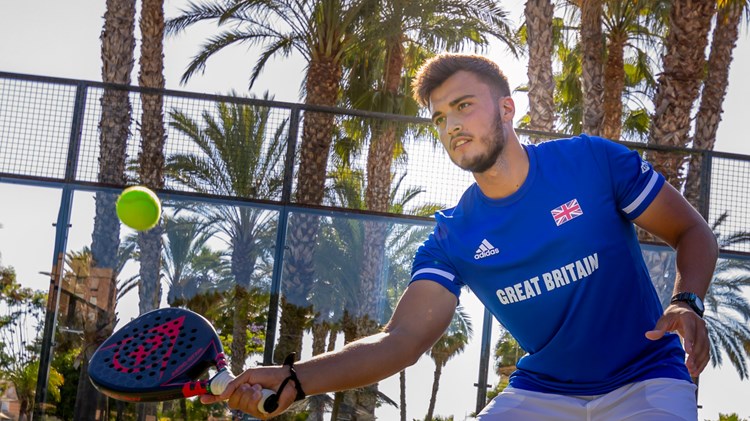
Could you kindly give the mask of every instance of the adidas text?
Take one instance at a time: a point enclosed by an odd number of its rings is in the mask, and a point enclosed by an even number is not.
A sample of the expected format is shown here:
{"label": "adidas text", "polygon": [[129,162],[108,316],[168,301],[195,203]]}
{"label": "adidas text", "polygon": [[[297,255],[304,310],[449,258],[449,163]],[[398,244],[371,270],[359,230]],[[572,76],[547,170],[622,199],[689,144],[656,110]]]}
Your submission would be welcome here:
{"label": "adidas text", "polygon": [[493,255],[500,253],[498,252],[500,251],[496,248],[488,250],[484,251],[483,251],[474,255],[474,259],[476,260],[484,258]]}

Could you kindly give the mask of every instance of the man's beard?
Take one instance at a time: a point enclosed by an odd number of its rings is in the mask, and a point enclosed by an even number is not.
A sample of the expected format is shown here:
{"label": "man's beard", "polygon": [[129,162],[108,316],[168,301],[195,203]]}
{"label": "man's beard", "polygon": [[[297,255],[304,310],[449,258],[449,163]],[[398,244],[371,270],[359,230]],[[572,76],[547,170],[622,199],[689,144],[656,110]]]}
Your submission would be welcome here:
{"label": "man's beard", "polygon": [[482,173],[488,170],[496,163],[504,148],[506,142],[501,117],[497,113],[494,122],[494,129],[492,133],[479,139],[480,142],[488,145],[488,150],[484,153],[469,160],[463,163],[452,161],[462,169],[474,173]]}

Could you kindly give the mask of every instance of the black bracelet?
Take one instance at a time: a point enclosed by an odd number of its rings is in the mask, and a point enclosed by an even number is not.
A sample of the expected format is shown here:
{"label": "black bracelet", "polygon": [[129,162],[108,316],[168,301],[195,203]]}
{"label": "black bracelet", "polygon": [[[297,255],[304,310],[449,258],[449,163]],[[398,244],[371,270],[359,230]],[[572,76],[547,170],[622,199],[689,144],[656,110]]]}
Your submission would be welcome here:
{"label": "black bracelet", "polygon": [[282,381],[277,393],[281,394],[288,382],[291,380],[294,382],[296,393],[295,401],[299,401],[305,399],[306,395],[298,378],[296,372],[294,368],[294,364],[296,353],[293,352],[286,357],[283,364],[284,366],[288,366],[290,371],[290,375]]}

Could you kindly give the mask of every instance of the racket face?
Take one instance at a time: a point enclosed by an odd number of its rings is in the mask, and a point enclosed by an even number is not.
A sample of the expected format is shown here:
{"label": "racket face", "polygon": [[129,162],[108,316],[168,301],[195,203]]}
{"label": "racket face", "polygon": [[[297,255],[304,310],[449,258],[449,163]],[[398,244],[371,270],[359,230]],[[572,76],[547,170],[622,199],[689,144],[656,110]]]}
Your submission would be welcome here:
{"label": "racket face", "polygon": [[223,363],[223,350],[217,334],[209,322],[198,314],[188,310],[176,308],[163,308],[146,313],[128,323],[106,340],[97,350],[90,360],[88,370],[91,381],[101,392],[116,399],[132,401],[161,401],[188,396],[183,390],[189,383],[202,375],[210,366]]}

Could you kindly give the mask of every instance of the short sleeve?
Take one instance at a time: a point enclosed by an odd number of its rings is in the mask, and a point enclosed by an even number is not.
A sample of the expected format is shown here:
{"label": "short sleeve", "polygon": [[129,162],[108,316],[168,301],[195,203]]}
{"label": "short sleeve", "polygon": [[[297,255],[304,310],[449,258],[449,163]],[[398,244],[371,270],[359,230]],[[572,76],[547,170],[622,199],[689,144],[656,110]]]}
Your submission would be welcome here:
{"label": "short sleeve", "polygon": [[608,167],[608,172],[611,179],[616,202],[618,207],[629,220],[637,219],[651,203],[659,192],[665,181],[663,176],[654,170],[652,164],[642,158],[639,153],[617,143],[604,139],[591,137],[592,144]]}
{"label": "short sleeve", "polygon": [[416,252],[412,267],[412,274],[410,283],[419,280],[428,280],[436,282],[442,285],[458,298],[460,296],[461,288],[464,285],[455,269],[451,264],[446,254],[441,246],[441,228],[438,223],[429,237]]}

